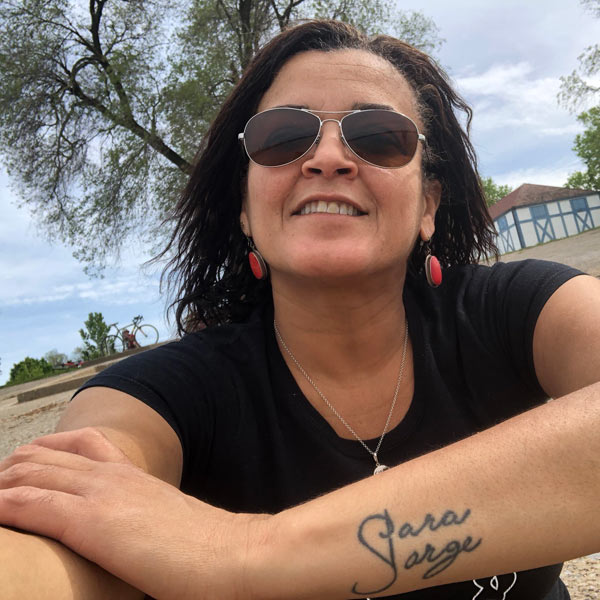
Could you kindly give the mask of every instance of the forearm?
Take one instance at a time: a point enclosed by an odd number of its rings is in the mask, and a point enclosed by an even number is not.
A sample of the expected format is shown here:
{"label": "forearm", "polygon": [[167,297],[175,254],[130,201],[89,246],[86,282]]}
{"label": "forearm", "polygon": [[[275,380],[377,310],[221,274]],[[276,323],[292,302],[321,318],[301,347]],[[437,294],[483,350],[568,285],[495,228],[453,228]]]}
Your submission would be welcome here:
{"label": "forearm", "polygon": [[600,492],[600,443],[598,433],[600,418],[600,384],[595,384],[453,445],[274,516],[251,566],[250,575],[256,598],[343,598],[387,595],[453,582],[543,566],[600,550],[600,526],[598,518],[598,499]]}
{"label": "forearm", "polygon": [[96,565],[75,554],[61,544],[53,540],[0,527],[0,588],[3,600],[21,600],[25,598],[51,598],[55,600],[105,600],[109,598],[117,598],[123,600],[143,598],[143,594],[117,579]]}

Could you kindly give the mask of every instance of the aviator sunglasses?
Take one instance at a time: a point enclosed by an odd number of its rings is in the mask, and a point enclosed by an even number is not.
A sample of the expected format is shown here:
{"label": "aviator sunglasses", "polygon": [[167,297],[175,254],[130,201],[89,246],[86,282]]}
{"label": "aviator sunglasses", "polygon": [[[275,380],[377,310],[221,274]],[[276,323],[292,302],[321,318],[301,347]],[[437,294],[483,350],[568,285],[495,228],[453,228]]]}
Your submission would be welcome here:
{"label": "aviator sunglasses", "polygon": [[[374,166],[385,168],[397,168],[407,165],[415,155],[418,141],[426,142],[425,136],[419,132],[417,126],[409,117],[391,110],[383,109],[372,109],[348,111],[312,111],[302,108],[281,107],[266,110],[255,115],[248,120],[243,133],[238,134],[238,139],[243,142],[248,157],[256,164],[267,167],[277,167],[287,165],[305,156],[313,146],[319,142],[322,125],[330,120],[339,124],[342,142],[360,159]],[[322,114],[346,114],[340,120],[331,118],[321,119],[315,112]]]}

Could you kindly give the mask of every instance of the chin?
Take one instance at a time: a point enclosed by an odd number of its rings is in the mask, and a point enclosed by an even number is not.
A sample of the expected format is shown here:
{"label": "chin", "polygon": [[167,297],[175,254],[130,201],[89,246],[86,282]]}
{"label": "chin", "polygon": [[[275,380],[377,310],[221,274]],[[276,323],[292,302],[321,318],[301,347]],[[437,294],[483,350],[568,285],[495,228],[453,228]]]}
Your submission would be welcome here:
{"label": "chin", "polygon": [[355,252],[335,255],[314,255],[309,257],[305,256],[294,261],[293,268],[285,270],[290,274],[292,273],[301,278],[306,278],[322,280],[330,283],[367,276],[375,271],[373,262],[359,256]]}

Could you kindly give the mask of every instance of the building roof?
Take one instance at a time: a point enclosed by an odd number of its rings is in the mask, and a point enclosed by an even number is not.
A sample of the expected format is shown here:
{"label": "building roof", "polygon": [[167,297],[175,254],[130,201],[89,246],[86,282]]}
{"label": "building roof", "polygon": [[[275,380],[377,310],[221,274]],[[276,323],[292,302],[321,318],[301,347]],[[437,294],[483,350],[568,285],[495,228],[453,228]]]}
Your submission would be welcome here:
{"label": "building roof", "polygon": [[489,208],[489,212],[493,219],[496,219],[510,210],[515,207],[538,204],[581,196],[586,196],[597,193],[596,191],[530,184],[523,184],[517,188]]}

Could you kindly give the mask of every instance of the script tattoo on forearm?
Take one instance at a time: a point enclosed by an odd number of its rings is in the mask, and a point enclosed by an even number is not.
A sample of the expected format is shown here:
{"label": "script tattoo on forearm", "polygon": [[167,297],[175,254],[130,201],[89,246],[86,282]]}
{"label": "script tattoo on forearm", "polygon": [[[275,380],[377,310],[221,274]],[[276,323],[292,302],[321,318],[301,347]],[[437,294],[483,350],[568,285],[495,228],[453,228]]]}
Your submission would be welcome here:
{"label": "script tattoo on forearm", "polygon": [[472,536],[467,536],[461,541],[457,539],[450,541],[438,549],[428,541],[424,548],[416,549],[409,554],[405,560],[397,562],[394,542],[396,538],[402,539],[420,536],[425,530],[436,531],[443,527],[461,526],[466,521],[471,513],[470,508],[460,515],[451,510],[446,510],[438,520],[434,515],[427,513],[419,527],[405,521],[398,529],[386,508],[382,513],[370,515],[363,520],[359,526],[357,534],[359,542],[373,554],[390,568],[390,581],[380,588],[371,590],[360,589],[359,582],[355,583],[351,592],[358,595],[368,595],[383,592],[393,585],[397,579],[399,566],[407,570],[423,563],[430,565],[423,575],[423,579],[428,579],[440,573],[452,565],[459,555],[464,552],[471,552],[481,545],[482,539],[473,542]]}

